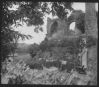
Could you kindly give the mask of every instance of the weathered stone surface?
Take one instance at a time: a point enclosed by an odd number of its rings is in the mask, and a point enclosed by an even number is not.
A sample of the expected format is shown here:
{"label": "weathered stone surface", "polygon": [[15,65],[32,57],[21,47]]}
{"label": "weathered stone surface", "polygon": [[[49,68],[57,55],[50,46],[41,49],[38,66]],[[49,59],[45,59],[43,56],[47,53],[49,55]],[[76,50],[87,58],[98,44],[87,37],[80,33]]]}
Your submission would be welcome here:
{"label": "weathered stone surface", "polygon": [[[49,40],[52,39],[58,39],[58,40],[63,38],[65,34],[68,29],[67,26],[68,28],[68,26],[65,21],[66,20],[57,19],[53,19],[53,20],[49,18],[48,17],[47,24],[47,37]],[[56,22],[57,22],[56,30],[53,34],[51,31],[56,29],[55,28],[55,26],[53,24]],[[54,26],[54,28],[52,27],[53,26]]]}
{"label": "weathered stone surface", "polygon": [[91,75],[92,81],[92,85],[97,85],[97,46],[94,46],[88,49],[88,70],[92,73],[94,73]]}

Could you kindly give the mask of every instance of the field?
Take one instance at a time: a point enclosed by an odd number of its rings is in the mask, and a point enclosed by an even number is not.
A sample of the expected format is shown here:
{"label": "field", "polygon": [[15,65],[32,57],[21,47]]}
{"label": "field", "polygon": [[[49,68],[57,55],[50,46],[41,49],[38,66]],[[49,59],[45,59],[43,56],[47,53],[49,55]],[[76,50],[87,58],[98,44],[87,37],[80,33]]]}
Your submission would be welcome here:
{"label": "field", "polygon": [[30,58],[31,60],[31,57],[29,53],[18,53],[16,57],[14,58],[17,60],[22,60],[27,63],[29,60]]}

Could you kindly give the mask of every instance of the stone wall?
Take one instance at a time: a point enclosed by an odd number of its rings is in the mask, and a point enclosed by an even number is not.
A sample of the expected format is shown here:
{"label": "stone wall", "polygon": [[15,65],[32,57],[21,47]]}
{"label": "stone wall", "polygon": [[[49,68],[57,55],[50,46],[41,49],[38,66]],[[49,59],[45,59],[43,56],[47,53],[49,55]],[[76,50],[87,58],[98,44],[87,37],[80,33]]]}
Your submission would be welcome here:
{"label": "stone wall", "polygon": [[[67,22],[66,24],[65,20],[57,19],[52,19],[48,18],[47,21],[47,39],[49,40],[54,39],[58,39],[58,40],[63,38],[65,36],[63,35],[67,35],[65,34],[68,29],[67,26],[68,28]],[[56,23],[58,24],[54,25],[56,21]],[[53,32],[54,30],[54,34]]]}
{"label": "stone wall", "polygon": [[[72,22],[77,20],[75,18],[71,20],[72,19],[68,19],[68,21],[62,20],[58,18],[56,19],[52,19],[48,18],[47,21],[47,36],[46,36],[48,40],[52,40],[52,39],[56,40],[60,40],[64,38],[70,38],[68,37],[72,38],[80,36],[82,34],[81,31],[76,27],[78,26],[75,26],[75,30],[70,30],[69,28],[71,22],[72,24]],[[75,16],[74,14],[73,16]],[[76,13],[75,12],[75,14],[76,14]]]}

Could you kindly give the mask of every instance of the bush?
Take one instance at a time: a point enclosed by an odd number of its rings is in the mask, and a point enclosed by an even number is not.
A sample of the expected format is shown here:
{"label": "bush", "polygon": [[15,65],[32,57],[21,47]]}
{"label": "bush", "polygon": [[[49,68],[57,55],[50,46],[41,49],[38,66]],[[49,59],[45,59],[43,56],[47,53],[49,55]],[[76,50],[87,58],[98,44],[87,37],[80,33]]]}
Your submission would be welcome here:
{"label": "bush", "polygon": [[29,65],[30,69],[34,69],[43,70],[43,68],[42,64],[36,63],[32,64]]}
{"label": "bush", "polygon": [[[17,62],[12,61],[8,62],[10,61],[6,61],[7,63],[6,64],[6,68],[7,72],[5,74],[1,74],[4,75],[2,77],[4,76],[9,80],[8,83],[9,84],[22,84],[26,82],[26,81],[30,81],[27,79],[31,79],[29,78],[32,77],[33,73],[30,74],[32,75],[28,78],[26,78],[30,75],[28,74],[32,71],[21,59],[20,61],[16,63]],[[2,64],[2,66],[3,66],[3,65]],[[2,78],[1,78],[1,79],[2,79]]]}
{"label": "bush", "polygon": [[87,42],[86,46],[88,47],[95,46],[97,43],[97,39],[92,37],[93,36],[88,36],[87,38]]}
{"label": "bush", "polygon": [[44,66],[48,68],[53,67],[55,67],[60,68],[61,64],[61,62],[59,61],[51,61],[53,62],[48,61],[50,62],[46,62],[45,61]]}
{"label": "bush", "polygon": [[39,45],[35,44],[31,45],[29,48],[29,52],[32,58],[35,56],[37,56],[35,55],[39,52],[37,51],[40,51]]}

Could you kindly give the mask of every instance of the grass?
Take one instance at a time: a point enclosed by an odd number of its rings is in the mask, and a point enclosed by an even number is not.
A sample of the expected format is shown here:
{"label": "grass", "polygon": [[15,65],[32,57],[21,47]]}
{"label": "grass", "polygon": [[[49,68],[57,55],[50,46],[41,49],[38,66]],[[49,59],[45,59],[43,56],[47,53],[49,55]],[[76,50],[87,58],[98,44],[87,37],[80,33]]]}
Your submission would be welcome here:
{"label": "grass", "polygon": [[22,60],[26,63],[30,61],[31,57],[29,53],[18,53],[18,55],[14,58],[17,60]]}

